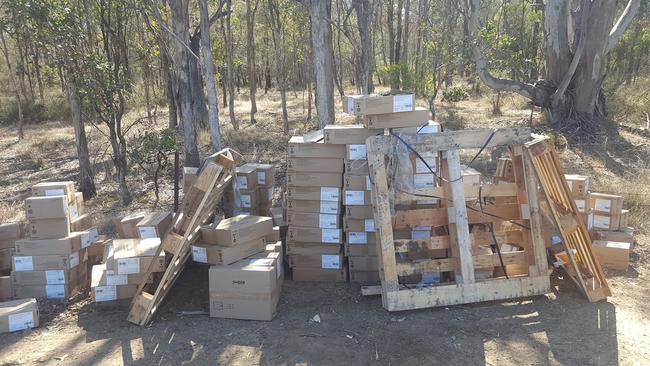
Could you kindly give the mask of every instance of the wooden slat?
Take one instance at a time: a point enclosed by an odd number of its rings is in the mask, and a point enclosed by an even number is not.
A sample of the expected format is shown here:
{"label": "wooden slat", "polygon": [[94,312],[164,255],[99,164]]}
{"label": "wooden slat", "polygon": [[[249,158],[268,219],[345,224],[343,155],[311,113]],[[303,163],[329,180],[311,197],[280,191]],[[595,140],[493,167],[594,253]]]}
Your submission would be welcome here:
{"label": "wooden slat", "polygon": [[[417,226],[428,226],[437,227],[446,225],[451,221],[449,217],[447,208],[427,208],[429,209],[396,210],[393,220],[393,227],[398,230],[411,228]],[[518,203],[498,206],[488,205],[483,205],[483,210],[481,213],[480,208],[472,206],[473,209],[466,209],[468,223],[472,224],[504,221],[521,219],[521,207]],[[466,206],[462,205],[463,209]]]}
{"label": "wooden slat", "polygon": [[458,269],[458,260],[455,258],[447,258],[443,259],[433,259],[421,260],[410,262],[397,262],[397,272],[399,276],[406,276],[423,273],[424,272],[446,272]]}
{"label": "wooden slat", "polygon": [[[466,198],[478,197],[480,192],[480,196],[485,198],[490,197],[505,197],[516,196],[517,192],[517,186],[513,183],[506,183],[504,184],[491,184],[480,186],[472,184],[463,184],[464,193]],[[416,189],[411,192],[407,192],[397,191],[395,194],[395,204],[409,204],[414,200],[427,199],[421,196],[431,196],[451,200],[444,194],[444,187],[434,187],[430,188],[426,188]]]}
{"label": "wooden slat", "polygon": [[450,185],[454,211],[454,219],[453,224],[450,224],[450,230],[454,230],[456,235],[456,241],[459,251],[460,270],[461,278],[456,281],[465,284],[469,284],[474,282],[474,268],[472,262],[471,244],[469,231],[468,214],[465,205],[465,196],[463,191],[462,174],[460,164],[460,154],[459,150],[455,149],[446,151],[447,159],[447,164],[449,171]]}
{"label": "wooden slat", "polygon": [[[479,268],[500,267],[501,265],[498,254],[487,254],[485,255],[479,255],[473,257],[474,265],[475,268]],[[504,265],[514,265],[516,264],[523,265],[527,264],[526,252],[522,251],[514,252],[501,253],[501,257],[503,261]]]}
{"label": "wooden slat", "polygon": [[[394,241],[395,249],[395,253],[405,253],[411,251],[433,250],[442,249],[449,249],[451,241],[449,236],[444,235],[442,236],[434,236],[429,238],[419,239],[400,239]],[[511,230],[503,232],[496,232],[495,234],[498,244],[513,244],[521,242],[523,234],[521,230]],[[472,244],[472,248],[489,245],[493,245],[493,239],[491,233],[487,232],[482,232],[478,233],[470,233],[470,239]]]}
{"label": "wooden slat", "polygon": [[533,253],[534,261],[534,266],[529,266],[529,273],[533,276],[540,276],[548,274],[548,262],[543,232],[542,233],[543,224],[539,200],[537,179],[531,162],[529,157],[527,156],[523,157],[526,190],[528,195],[529,217],[530,215],[529,223],[532,248],[526,248],[526,250]]}

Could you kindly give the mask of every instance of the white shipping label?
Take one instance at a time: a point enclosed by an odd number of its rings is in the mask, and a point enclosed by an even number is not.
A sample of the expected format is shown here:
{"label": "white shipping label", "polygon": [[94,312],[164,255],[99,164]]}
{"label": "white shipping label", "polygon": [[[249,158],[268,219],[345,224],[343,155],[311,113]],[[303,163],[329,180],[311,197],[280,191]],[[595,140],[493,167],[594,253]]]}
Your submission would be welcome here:
{"label": "white shipping label", "polygon": [[9,332],[12,332],[32,328],[34,327],[34,320],[32,311],[27,311],[29,312],[24,312],[13,314],[8,315],[8,324]]}
{"label": "white shipping label", "polygon": [[336,229],[338,226],[338,215],[326,214],[319,214],[319,228],[331,228]]}
{"label": "white shipping label", "polygon": [[121,258],[123,259],[118,259],[117,264],[118,264],[117,271],[118,274],[135,274],[140,273],[140,258]]}
{"label": "white shipping label", "polygon": [[252,205],[251,200],[251,195],[240,195],[240,206],[243,208],[251,208]]}
{"label": "white shipping label", "polygon": [[46,272],[45,270],[46,284],[49,285],[58,285],[65,284],[65,274],[64,270],[47,270]]}
{"label": "white shipping label", "polygon": [[127,285],[128,283],[128,275],[124,274],[119,275],[115,274],[113,270],[106,270],[105,275],[106,273],[106,283],[108,286]]}
{"label": "white shipping label", "polygon": [[367,234],[366,232],[349,232],[348,234],[349,244],[366,244],[368,243]]}
{"label": "white shipping label", "polygon": [[364,222],[364,228],[365,232],[375,232],[375,226],[374,219],[370,218],[371,219],[365,219]]}
{"label": "white shipping label", "polygon": [[320,200],[323,201],[339,201],[340,199],[340,191],[338,187],[321,187],[320,192]]}
{"label": "white shipping label", "polygon": [[91,245],[91,237],[90,232],[86,231],[87,232],[82,232],[80,236],[81,248],[85,248]]}
{"label": "white shipping label", "polygon": [[366,145],[364,144],[350,144],[352,145],[348,145],[348,160],[367,160],[367,152]]}
{"label": "white shipping label", "polygon": [[594,217],[593,213],[591,213],[588,215],[587,222],[587,229],[590,230],[593,228],[594,222]]}
{"label": "white shipping label", "polygon": [[78,210],[76,204],[72,204],[68,206],[69,217],[71,221],[76,220],[78,217]]}
{"label": "white shipping label", "polygon": [[338,214],[339,212],[339,203],[334,201],[320,201],[320,213],[331,214]]}
{"label": "white shipping label", "polygon": [[347,99],[347,113],[354,113],[354,102],[355,102],[353,98],[349,97]]}
{"label": "white shipping label", "polygon": [[32,271],[34,270],[33,261],[33,257],[31,256],[14,256],[13,259],[13,270],[16,271]]}
{"label": "white shipping label", "polygon": [[416,189],[429,188],[433,188],[434,186],[434,175],[432,174],[415,174],[414,177],[414,185]]}
{"label": "white shipping label", "polygon": [[155,226],[141,226],[143,227],[138,227],[139,235],[141,239],[157,238],[158,236]]}
{"label": "white shipping label", "polygon": [[372,190],[372,186],[371,181],[369,176],[365,176],[366,184],[366,190],[370,191]]}
{"label": "white shipping label", "polygon": [[404,95],[397,95],[393,96],[393,112],[402,112],[413,111],[414,107],[414,94],[406,94]]}
{"label": "white shipping label", "polygon": [[412,239],[416,240],[419,239],[425,239],[431,237],[431,232],[428,230],[414,230],[416,229],[412,230],[411,235]]}
{"label": "white shipping label", "polygon": [[97,227],[93,227],[88,230],[88,231],[90,235],[91,243],[99,240],[98,228]]}
{"label": "white shipping label", "polygon": [[69,257],[69,262],[70,268],[73,268],[79,265],[80,261],[79,252],[74,252],[76,253],[72,253]]}
{"label": "white shipping label", "polygon": [[339,269],[340,267],[340,256],[338,255],[323,255],[321,256],[322,260],[322,266],[320,266],[324,269]]}
{"label": "white shipping label", "polygon": [[249,265],[258,266],[264,266],[266,267],[273,266],[274,262],[274,258],[257,258],[253,259],[249,259]]}
{"label": "white shipping label", "polygon": [[417,135],[418,134],[430,134],[439,133],[440,131],[440,125],[437,123],[432,123],[434,124],[429,124],[418,129]]}
{"label": "white shipping label", "polygon": [[585,207],[586,205],[585,200],[574,200],[576,205],[579,212],[585,212]]}
{"label": "white shipping label", "polygon": [[248,181],[246,176],[236,176],[237,182],[237,188],[242,189],[248,189]]}
{"label": "white shipping label", "polygon": [[192,252],[193,260],[196,262],[203,263],[207,263],[207,249],[202,247],[192,246]]}
{"label": "white shipping label", "polygon": [[117,298],[117,293],[116,286],[112,286],[98,286],[93,289],[95,294],[95,301],[100,302],[116,300]]}
{"label": "white shipping label", "polygon": [[605,199],[598,199],[598,197],[595,201],[595,205],[594,209],[597,211],[606,212],[611,212],[611,200]]}
{"label": "white shipping label", "polygon": [[321,241],[324,243],[340,243],[341,241],[341,231],[338,229],[321,229],[322,234],[321,235]]}
{"label": "white shipping label", "polygon": [[596,215],[594,215],[593,220],[593,227],[596,228],[605,229],[609,229],[610,227],[610,217],[606,216]]}
{"label": "white shipping label", "polygon": [[45,286],[46,292],[46,298],[49,299],[61,299],[65,298],[65,285],[59,285],[47,285]]}
{"label": "white shipping label", "polygon": [[347,205],[364,205],[365,203],[365,191],[345,191],[345,199],[344,204]]}
{"label": "white shipping label", "polygon": [[437,172],[437,168],[436,161],[437,161],[436,157],[424,157],[424,161],[418,158],[416,158],[416,173],[431,173],[431,172],[427,166],[427,163],[433,172]]}
{"label": "white shipping label", "polygon": [[45,196],[56,196],[65,195],[65,190],[63,189],[51,189],[45,191]]}
{"label": "white shipping label", "polygon": [[265,185],[266,183],[266,172],[262,171],[263,172],[257,172],[257,184],[260,185]]}

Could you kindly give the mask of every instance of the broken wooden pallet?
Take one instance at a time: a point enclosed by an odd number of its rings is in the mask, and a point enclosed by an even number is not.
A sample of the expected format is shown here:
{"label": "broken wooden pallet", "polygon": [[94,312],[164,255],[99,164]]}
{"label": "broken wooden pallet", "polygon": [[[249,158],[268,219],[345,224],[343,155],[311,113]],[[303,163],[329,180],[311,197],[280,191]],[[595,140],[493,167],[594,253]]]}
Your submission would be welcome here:
{"label": "broken wooden pallet", "polygon": [[147,284],[152,275],[153,266],[149,267],[131,303],[127,320],[135,324],[144,325],[148,323],[176,280],[180,275],[185,264],[191,254],[191,245],[198,240],[200,226],[209,220],[215,211],[217,205],[226,189],[232,182],[234,169],[241,157],[238,153],[230,149],[225,149],[204,160],[196,180],[184,195],[181,210],[175,217],[173,225],[165,236],[156,254],[157,257],[164,250],[168,256],[167,267],[159,281],[155,281],[151,284]]}
{"label": "broken wooden pallet", "polygon": [[[541,217],[537,199],[537,184],[532,171],[524,169],[522,144],[530,139],[530,130],[525,128],[509,128],[494,130],[466,130],[427,135],[403,136],[401,142],[391,135],[371,137],[366,141],[373,194],[372,195],[380,270],[382,304],[388,311],[395,311],[494,300],[543,294],[550,291],[547,260],[542,233]],[[406,143],[417,152],[438,153],[443,160],[441,166],[442,186],[408,192],[395,192],[394,203],[408,202],[408,195],[438,197],[443,207],[422,209],[396,210],[393,216],[391,209],[391,196],[387,166],[395,154],[395,144]],[[465,185],[461,178],[460,149],[492,148],[503,145],[512,146],[514,183],[476,187]],[[500,261],[497,254],[473,254],[476,247],[494,242],[489,232],[470,232],[470,224],[487,224],[499,230],[495,233],[498,244],[515,243],[524,250],[501,255],[505,265],[515,264],[525,268],[524,274],[516,277],[480,280],[475,277],[475,269],[483,267],[499,267]],[[411,275],[429,272],[454,272],[453,281],[419,288],[399,280]],[[445,229],[446,234],[419,240],[394,240],[393,229],[407,229],[417,226],[430,226]],[[408,251],[447,249],[448,257],[409,261],[402,258]],[[474,208],[467,204],[468,198],[479,195],[483,197],[503,197],[513,204],[498,206],[490,205]],[[377,293],[378,288],[365,287],[363,294]]]}
{"label": "broken wooden pallet", "polygon": [[548,145],[545,138],[538,138],[525,144],[527,154],[538,177],[551,214],[551,218],[559,232],[566,250],[569,262],[565,268],[570,276],[583,291],[589,300],[593,302],[605,299],[612,294],[600,265],[592,250],[592,240],[585,224],[570,193],[558,156],[553,147]]}

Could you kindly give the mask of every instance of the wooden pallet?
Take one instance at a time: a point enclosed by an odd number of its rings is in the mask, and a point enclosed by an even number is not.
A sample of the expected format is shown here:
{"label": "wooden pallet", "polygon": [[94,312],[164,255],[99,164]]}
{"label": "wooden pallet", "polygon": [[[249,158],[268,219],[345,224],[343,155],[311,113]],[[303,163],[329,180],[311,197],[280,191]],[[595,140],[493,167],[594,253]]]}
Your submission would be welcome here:
{"label": "wooden pallet", "polygon": [[612,294],[600,265],[592,250],[592,240],[580,213],[577,208],[574,200],[571,196],[558,156],[553,147],[548,145],[545,138],[539,138],[525,144],[527,155],[530,159],[539,180],[549,208],[550,216],[559,232],[569,259],[569,263],[565,268],[568,274],[583,291],[589,300],[593,302],[605,299]]}
{"label": "wooden pallet", "polygon": [[200,227],[211,218],[223,194],[232,181],[234,169],[241,157],[238,153],[230,149],[225,149],[206,159],[203,163],[196,180],[184,195],[181,210],[175,217],[173,224],[157,251],[156,256],[165,251],[168,258],[166,271],[162,275],[159,281],[155,281],[151,284],[147,284],[148,280],[154,277],[153,266],[149,267],[131,303],[127,320],[135,324],[146,325],[150,321],[159,306],[183,270],[184,266],[191,254],[191,245],[198,240]]}
{"label": "wooden pallet", "polygon": [[[547,260],[542,234],[541,216],[537,199],[537,185],[533,173],[524,167],[522,144],[530,139],[530,130],[525,127],[493,130],[466,130],[427,135],[402,136],[406,143],[420,153],[438,152],[442,161],[440,174],[444,179],[440,187],[390,194],[388,171],[393,171],[394,148],[401,143],[393,135],[370,137],[367,141],[368,162],[372,179],[373,203],[380,270],[382,304],[388,311],[396,311],[459,304],[544,294],[550,291]],[[512,147],[514,182],[500,185],[470,186],[461,181],[460,149],[479,149],[485,145],[486,149],[504,145]],[[484,231],[470,231],[470,223],[475,227],[491,223],[499,244],[511,243],[523,247],[522,251],[501,254],[505,265],[518,265],[527,269],[523,275],[481,280],[476,279],[475,270],[485,267],[500,267],[498,254],[472,254],[481,246],[493,243],[491,233]],[[410,276],[423,272],[454,272],[452,282],[417,288],[406,282]],[[393,230],[408,229],[417,226],[434,226],[438,235],[421,240],[394,240]],[[400,210],[399,205],[412,199],[409,195],[422,195],[440,197],[441,207],[433,208]],[[467,202],[467,198],[477,196],[507,198],[512,204],[499,206],[487,204],[478,208]],[[408,252],[446,249],[446,258],[408,260]],[[363,294],[378,293],[378,288],[364,287]],[[391,214],[391,198],[397,209]]]}

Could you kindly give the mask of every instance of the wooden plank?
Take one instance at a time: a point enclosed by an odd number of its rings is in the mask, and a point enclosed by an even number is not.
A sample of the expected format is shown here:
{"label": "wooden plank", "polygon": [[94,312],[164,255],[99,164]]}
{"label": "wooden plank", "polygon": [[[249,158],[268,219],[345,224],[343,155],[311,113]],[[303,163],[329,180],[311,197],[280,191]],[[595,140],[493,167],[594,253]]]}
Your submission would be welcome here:
{"label": "wooden plank", "polygon": [[529,223],[532,248],[529,252],[532,252],[534,259],[534,266],[529,266],[529,274],[532,276],[541,276],[548,273],[548,262],[543,232],[543,222],[538,197],[538,185],[534,170],[529,156],[525,155],[523,157],[525,181],[526,189],[528,197],[529,217],[530,215]]}
{"label": "wooden plank", "polygon": [[362,286],[361,288],[361,292],[363,296],[370,296],[381,295],[382,293],[382,286],[380,285],[375,285],[371,286]]}
{"label": "wooden plank", "polygon": [[455,215],[454,225],[450,225],[450,230],[455,230],[457,244],[459,251],[459,257],[461,278],[458,282],[465,284],[469,284],[474,282],[474,268],[472,264],[471,244],[469,232],[468,214],[465,205],[465,196],[463,191],[462,174],[460,164],[460,155],[459,150],[455,149],[446,151],[449,173],[452,198]]}
{"label": "wooden plank", "polygon": [[[501,265],[498,254],[487,254],[485,255],[478,255],[473,257],[474,264],[474,268],[481,268],[500,267]],[[517,252],[509,252],[501,253],[501,257],[504,265],[520,265],[527,264],[527,257],[525,251],[519,251]]]}
{"label": "wooden plank", "polygon": [[424,272],[447,272],[456,270],[459,267],[457,258],[445,258],[441,259],[428,259],[415,261],[397,262],[397,272],[399,276],[407,276],[416,274],[420,274]]}
{"label": "wooden plank", "polygon": [[[517,188],[514,183],[494,184],[479,186],[473,184],[463,183],[465,198],[478,197],[480,192],[480,196],[485,198],[490,197],[508,197],[517,195]],[[452,199],[445,196],[444,187],[433,187],[431,188],[427,188],[415,189],[411,192],[407,192],[397,191],[395,194],[395,204],[408,204],[417,199],[425,199],[421,196],[431,196],[446,200]]]}
{"label": "wooden plank", "polygon": [[[430,226],[435,227],[444,226],[453,221],[449,217],[448,208],[426,208],[428,209],[396,210],[393,220],[393,227],[398,230],[411,228],[417,226]],[[465,208],[467,219],[469,224],[496,222],[514,220],[521,220],[521,206],[518,204],[510,204],[498,206],[488,205],[483,205],[483,212],[477,207],[468,210],[464,204],[461,207]]]}
{"label": "wooden plank", "polygon": [[[411,251],[433,250],[442,249],[449,249],[451,245],[450,237],[445,235],[421,239],[399,239],[394,241],[395,253],[405,253]],[[502,232],[496,232],[495,234],[498,244],[517,244],[521,243],[523,236],[521,230],[510,230]],[[472,248],[476,248],[480,246],[492,245],[494,241],[490,232],[481,232],[477,233],[470,233],[470,239],[472,243]]]}

